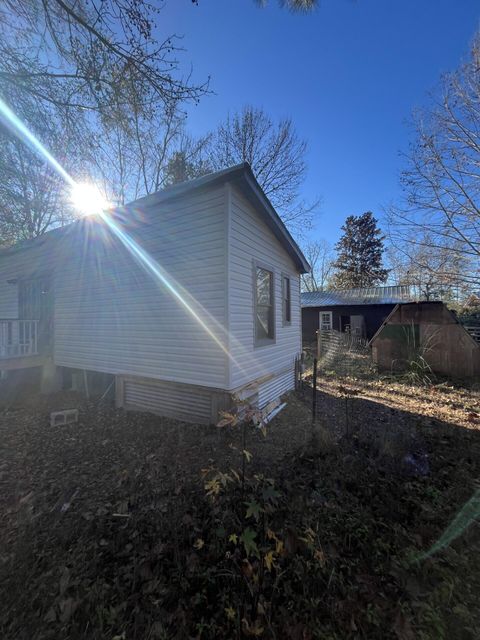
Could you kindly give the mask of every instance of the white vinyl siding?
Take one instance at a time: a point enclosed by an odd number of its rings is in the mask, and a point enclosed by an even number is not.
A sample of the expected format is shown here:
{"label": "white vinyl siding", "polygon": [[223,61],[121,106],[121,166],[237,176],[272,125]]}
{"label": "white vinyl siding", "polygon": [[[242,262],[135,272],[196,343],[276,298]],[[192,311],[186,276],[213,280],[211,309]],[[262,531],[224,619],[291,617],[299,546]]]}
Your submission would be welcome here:
{"label": "white vinyl siding", "polygon": [[[258,396],[266,404],[294,386],[294,361],[301,349],[300,281],[297,267],[287,252],[240,191],[233,185],[222,185],[182,196],[147,209],[140,207],[134,210],[129,232],[150,259],[150,269],[143,268],[120,241],[102,231],[102,224],[92,220],[73,227],[75,231],[49,236],[30,249],[3,255],[0,259],[0,318],[18,318],[18,287],[7,280],[52,272],[54,288],[54,362],[59,366],[109,373],[131,379],[125,388],[126,405],[155,409],[161,406],[173,416],[176,402],[183,416],[188,414],[189,391],[168,392],[169,386],[150,385],[146,379],[233,391],[259,380]],[[261,345],[255,345],[254,280],[255,264],[264,267],[273,273],[274,341]],[[192,410],[197,416],[206,417],[210,399],[196,390]],[[291,324],[284,324],[283,280],[290,278]]]}
{"label": "white vinyl siding", "polygon": [[286,392],[293,389],[295,384],[294,375],[295,377],[294,368],[282,374],[276,376],[270,380],[260,385],[258,391],[258,408],[261,409],[265,408],[270,402],[277,400]]}
{"label": "white vinyl siding", "polygon": [[160,381],[151,379],[147,380],[125,379],[123,389],[123,405],[126,409],[135,410],[144,410],[166,416],[193,422],[206,423],[211,422],[213,411],[212,406],[213,400],[212,395],[207,388],[193,388],[176,383]]}
{"label": "white vinyl siding", "polygon": [[226,208],[224,187],[220,186],[157,205],[153,210],[140,210],[139,222],[132,224],[131,234],[151,259],[151,268],[158,273],[143,269],[120,242],[104,234],[100,223],[87,223],[82,232],[66,233],[39,244],[27,250],[6,254],[0,258],[0,318],[18,318],[18,287],[7,280],[32,276],[39,272],[54,271],[54,360],[57,365],[116,374],[127,374],[219,388],[226,388],[228,367],[226,353],[226,295],[225,288],[226,258]]}
{"label": "white vinyl siding", "polygon": [[[294,384],[293,374],[295,358],[301,350],[300,278],[297,268],[288,254],[249,203],[237,189],[232,187],[230,203],[229,283],[228,298],[231,360],[230,365],[230,389],[236,389],[250,382],[269,374],[282,375],[291,370],[291,389]],[[254,313],[254,299],[252,268],[254,264],[264,265],[273,271],[275,314],[275,342],[255,347]],[[282,319],[283,315],[282,276],[290,277],[291,313],[291,324],[284,327]]]}
{"label": "white vinyl siding", "polygon": [[18,260],[7,264],[7,258],[3,258],[0,269],[1,273],[0,280],[0,319],[14,319],[18,318],[18,289],[16,284],[9,283],[8,280],[14,277],[15,271],[18,266]]}
{"label": "white vinyl siding", "polygon": [[14,319],[18,318],[19,311],[18,298],[18,279],[29,279],[39,275],[48,274],[52,274],[52,282],[54,282],[55,257],[51,251],[49,243],[39,241],[37,245],[27,250],[8,253],[0,257],[0,319]]}
{"label": "white vinyl siding", "polygon": [[225,385],[227,369],[226,356],[219,344],[224,344],[225,306],[224,280],[226,256],[225,245],[225,194],[223,186],[160,204],[144,213],[144,219],[131,232],[150,259],[150,268],[140,265],[119,241],[102,243],[92,238],[86,250],[80,249],[57,278],[55,328],[55,362],[60,365],[119,374],[128,374],[220,388]]}

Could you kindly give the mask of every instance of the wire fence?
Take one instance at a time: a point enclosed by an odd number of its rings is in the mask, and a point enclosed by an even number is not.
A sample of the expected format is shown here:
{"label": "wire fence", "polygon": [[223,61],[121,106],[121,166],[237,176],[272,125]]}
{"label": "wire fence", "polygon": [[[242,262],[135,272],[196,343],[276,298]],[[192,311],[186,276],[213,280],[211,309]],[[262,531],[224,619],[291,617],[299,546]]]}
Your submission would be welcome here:
{"label": "wire fence", "polygon": [[371,350],[366,339],[354,335],[333,330],[319,332],[318,343],[307,348],[308,355],[312,358],[317,356],[319,373],[333,373],[340,376],[369,377],[374,373],[375,369],[372,359]]}

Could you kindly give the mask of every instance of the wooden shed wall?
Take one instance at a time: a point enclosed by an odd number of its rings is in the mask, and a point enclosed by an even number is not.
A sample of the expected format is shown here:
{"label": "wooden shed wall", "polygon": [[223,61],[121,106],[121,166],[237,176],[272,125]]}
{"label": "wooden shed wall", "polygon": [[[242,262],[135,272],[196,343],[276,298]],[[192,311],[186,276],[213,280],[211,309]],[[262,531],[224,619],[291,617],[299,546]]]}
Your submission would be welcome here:
{"label": "wooden shed wall", "polygon": [[442,303],[401,304],[372,342],[372,353],[374,362],[383,370],[401,369],[412,354],[412,335],[414,335],[415,343],[420,347],[420,351],[434,373],[461,378],[480,375],[480,347],[457,321]]}

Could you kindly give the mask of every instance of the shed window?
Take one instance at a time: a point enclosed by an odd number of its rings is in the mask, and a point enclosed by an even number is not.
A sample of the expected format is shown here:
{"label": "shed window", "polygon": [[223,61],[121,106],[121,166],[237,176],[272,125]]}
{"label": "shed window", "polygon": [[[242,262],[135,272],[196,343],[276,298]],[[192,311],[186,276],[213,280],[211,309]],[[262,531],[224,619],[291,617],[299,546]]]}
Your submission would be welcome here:
{"label": "shed window", "polygon": [[321,312],[320,315],[320,330],[323,331],[328,331],[332,330],[332,312]]}
{"label": "shed window", "polygon": [[255,276],[255,332],[256,342],[259,343],[274,339],[274,321],[273,286],[273,273],[261,267],[256,267]]}
{"label": "shed window", "polygon": [[291,293],[290,278],[286,276],[283,276],[282,279],[283,307],[283,324],[287,325],[291,323]]}

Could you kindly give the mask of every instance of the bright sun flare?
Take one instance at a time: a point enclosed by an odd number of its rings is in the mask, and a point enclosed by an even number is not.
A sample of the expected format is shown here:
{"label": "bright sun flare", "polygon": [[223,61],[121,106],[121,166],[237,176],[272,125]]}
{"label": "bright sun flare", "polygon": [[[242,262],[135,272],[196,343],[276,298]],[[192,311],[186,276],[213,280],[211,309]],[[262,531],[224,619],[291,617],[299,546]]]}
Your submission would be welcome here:
{"label": "bright sun flare", "polygon": [[71,196],[71,202],[80,214],[86,216],[100,213],[110,206],[108,202],[101,193],[96,185],[89,183],[77,183],[72,187]]}

